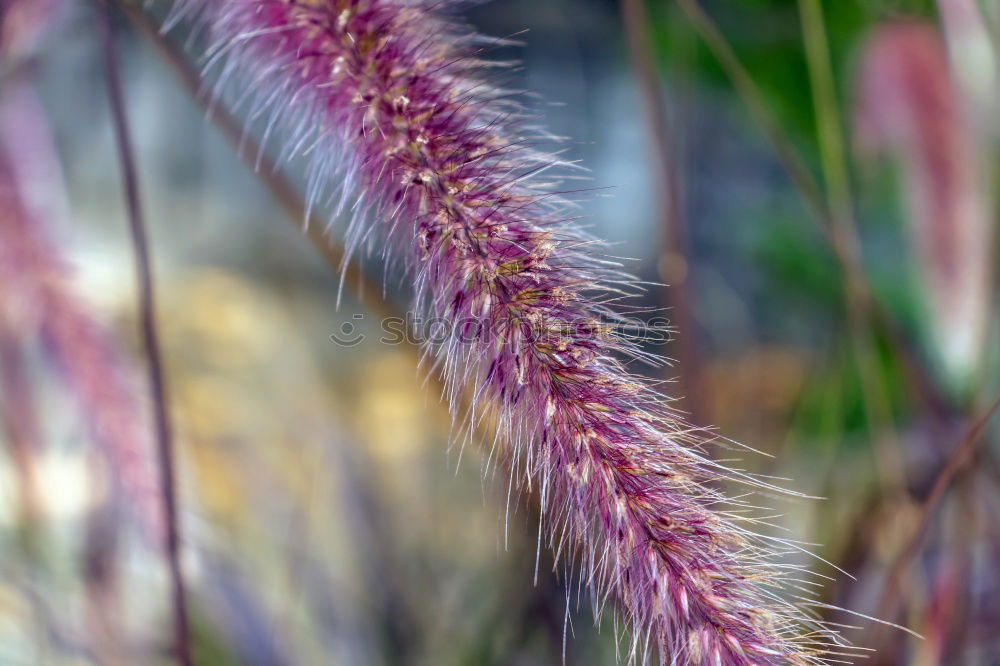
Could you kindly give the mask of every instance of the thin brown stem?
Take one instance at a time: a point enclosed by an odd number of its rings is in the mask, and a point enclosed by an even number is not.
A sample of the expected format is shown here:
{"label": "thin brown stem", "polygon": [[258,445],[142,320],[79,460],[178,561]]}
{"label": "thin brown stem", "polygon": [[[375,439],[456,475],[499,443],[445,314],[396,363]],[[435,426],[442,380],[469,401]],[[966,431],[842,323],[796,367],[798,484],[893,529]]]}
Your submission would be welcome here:
{"label": "thin brown stem", "polygon": [[701,412],[700,387],[703,375],[700,351],[697,344],[696,326],[691,295],[691,262],[687,238],[687,226],[681,192],[677,153],[671,137],[669,113],[664,100],[648,28],[649,20],[645,0],[622,0],[621,10],[632,67],[644,108],[649,132],[653,139],[651,147],[655,189],[659,194],[658,210],[665,247],[660,261],[662,277],[667,283],[666,300],[679,333],[676,342],[681,392],[684,396],[683,403],[694,423],[704,423]]}
{"label": "thin brown stem", "polygon": [[827,228],[831,226],[832,216],[821,188],[812,173],[782,130],[769,109],[753,79],[714,22],[704,11],[696,0],[677,0],[678,4],[721,66],[747,107],[754,120],[759,126],[772,146],[779,160],[789,174],[809,209],[823,224],[824,233],[828,233]]}
{"label": "thin brown stem", "polygon": [[831,235],[835,251],[843,268],[845,281],[844,298],[850,336],[861,385],[870,436],[872,440],[883,496],[891,497],[905,489],[904,464],[897,440],[893,432],[886,388],[877,367],[877,357],[870,310],[865,304],[869,297],[861,256],[861,245],[855,219],[845,144],[838,113],[838,104],[822,8],[818,0],[798,0],[814,107],[822,170],[831,218]]}
{"label": "thin brown stem", "polygon": [[950,401],[941,395],[901,328],[889,311],[878,301],[859,266],[857,244],[844,229],[815,177],[770,110],[760,90],[718,27],[696,0],[675,0],[692,26],[716,59],[772,148],[804,202],[845,277],[845,287],[852,292],[859,311],[855,315],[881,326],[894,345],[903,351],[901,358],[919,396],[936,413],[952,410]]}
{"label": "thin brown stem", "polygon": [[1000,396],[997,396],[991,404],[979,417],[972,421],[962,438],[952,450],[944,466],[935,478],[930,491],[922,503],[916,523],[903,547],[890,565],[880,602],[878,617],[889,619],[895,612],[901,588],[903,577],[911,563],[918,553],[933,516],[948,489],[956,478],[974,458],[983,440],[981,436],[991,418],[1000,408]]}
{"label": "thin brown stem", "polygon": [[[112,0],[146,41],[156,50],[194,100],[209,114],[212,121],[227,139],[239,152],[246,165],[256,175],[287,214],[288,221],[300,229],[333,269],[341,270],[347,253],[324,231],[326,224],[312,215],[306,220],[306,207],[295,186],[283,176],[277,165],[238,118],[220,101],[212,99],[200,74],[181,50],[160,33],[158,26],[145,12],[119,0]],[[379,317],[400,317],[399,313],[378,289],[372,287],[373,281],[361,279],[361,267],[354,271],[345,271],[343,275],[346,287],[352,290],[364,304]]]}
{"label": "thin brown stem", "polygon": [[13,464],[17,471],[16,477],[21,525],[29,536],[41,514],[41,505],[36,468],[36,457],[39,450],[40,432],[36,406],[29,383],[19,338],[3,320],[0,313],[0,420],[4,428]]}
{"label": "thin brown stem", "polygon": [[186,594],[180,560],[179,515],[175,482],[175,465],[171,425],[168,413],[168,400],[155,315],[154,289],[149,249],[139,191],[137,175],[116,50],[113,20],[107,2],[98,2],[110,106],[124,184],[127,210],[136,263],[141,332],[147,363],[149,385],[152,397],[164,512],[166,552],[170,578],[174,629],[174,648],[178,663],[182,666],[192,666]]}

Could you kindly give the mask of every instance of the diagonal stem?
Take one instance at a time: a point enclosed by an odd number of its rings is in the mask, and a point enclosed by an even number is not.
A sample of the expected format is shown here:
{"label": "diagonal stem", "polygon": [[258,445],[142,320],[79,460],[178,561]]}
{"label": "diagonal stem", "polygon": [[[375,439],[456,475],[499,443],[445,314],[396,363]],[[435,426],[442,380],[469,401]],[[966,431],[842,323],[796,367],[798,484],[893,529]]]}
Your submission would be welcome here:
{"label": "diagonal stem", "polygon": [[181,569],[178,507],[172,432],[167,406],[168,402],[155,315],[154,290],[150,257],[131,139],[116,51],[113,22],[107,2],[100,1],[99,9],[109,100],[124,184],[127,210],[136,263],[141,332],[148,368],[148,377],[153,403],[156,439],[161,477],[161,488],[165,525],[165,547],[170,578],[174,628],[174,650],[180,666],[192,666],[186,593]]}
{"label": "diagonal stem", "polygon": [[955,479],[974,459],[983,441],[983,432],[991,419],[1000,407],[1000,396],[997,397],[978,418],[972,420],[961,440],[953,448],[945,464],[934,480],[932,487],[922,504],[916,524],[904,546],[890,566],[882,593],[878,617],[887,618],[895,612],[903,577],[909,566],[920,550],[921,544],[930,522],[944,495]]}
{"label": "diagonal stem", "polygon": [[832,250],[835,258],[849,288],[855,290],[855,299],[863,315],[879,325],[899,350],[914,389],[930,410],[938,414],[952,413],[953,408],[948,399],[942,396],[893,316],[875,297],[863,274],[853,268],[851,243],[839,232],[834,213],[821,187],[790,139],[784,132],[769,108],[757,85],[717,26],[696,0],[675,0],[692,26],[716,59],[747,108],[753,120],[762,131],[798,191],[824,239]]}
{"label": "diagonal stem", "polygon": [[677,0],[678,4],[720,65],[747,107],[754,120],[759,126],[772,146],[778,158],[792,179],[810,211],[823,223],[824,233],[828,233],[827,228],[830,224],[832,216],[820,186],[810,170],[787,137],[769,109],[759,89],[719,29],[696,0]]}
{"label": "diagonal stem", "polygon": [[[327,225],[312,214],[307,218],[306,207],[296,188],[281,172],[280,168],[232,111],[218,100],[213,100],[201,75],[181,50],[163,35],[156,24],[146,12],[123,0],[113,0],[132,26],[161,57],[196,103],[202,108],[225,137],[238,151],[245,164],[264,185],[287,214],[287,220],[305,234],[327,263],[336,270],[342,270],[346,255],[345,250],[324,230]],[[360,264],[357,271],[343,271],[345,286],[353,290],[364,305],[380,317],[403,318],[400,312],[386,297],[382,291],[371,286],[376,281],[362,279]]]}
{"label": "diagonal stem", "polygon": [[40,513],[40,500],[35,458],[39,447],[39,429],[38,414],[25,366],[19,337],[0,315],[0,421],[3,425],[12,462],[16,470],[20,524],[25,530],[27,545],[33,546],[31,537]]}
{"label": "diagonal stem", "polygon": [[702,375],[701,355],[697,343],[696,326],[691,294],[691,267],[687,235],[687,227],[682,198],[676,148],[671,140],[669,114],[663,99],[653,50],[648,31],[649,19],[645,0],[622,0],[622,15],[632,66],[644,107],[649,131],[653,139],[651,151],[653,157],[655,190],[659,193],[660,226],[665,237],[664,260],[670,274],[662,276],[668,284],[667,299],[679,332],[677,343],[681,391],[684,395],[684,404],[694,423],[704,423],[700,399]]}
{"label": "diagonal stem", "polygon": [[828,42],[820,0],[798,0],[810,82],[814,105],[822,171],[828,197],[828,209],[831,214],[830,238],[843,268],[845,283],[844,299],[848,318],[848,327],[862,389],[869,431],[876,457],[876,464],[884,497],[890,497],[905,489],[904,465],[898,444],[891,428],[888,400],[883,380],[877,369],[877,354],[871,328],[872,319],[865,303],[868,297],[854,212],[844,138],[837,112],[838,107]]}

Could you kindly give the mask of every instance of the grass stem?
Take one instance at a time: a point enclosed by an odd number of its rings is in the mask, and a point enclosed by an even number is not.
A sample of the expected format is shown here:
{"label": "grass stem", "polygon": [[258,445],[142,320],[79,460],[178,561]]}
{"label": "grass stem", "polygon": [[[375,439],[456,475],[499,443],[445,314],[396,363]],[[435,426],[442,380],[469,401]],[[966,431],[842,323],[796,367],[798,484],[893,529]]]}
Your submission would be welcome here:
{"label": "grass stem", "polygon": [[180,666],[192,666],[187,600],[181,564],[181,548],[172,429],[168,411],[168,399],[155,313],[154,289],[149,246],[141,202],[136,168],[115,44],[114,23],[107,2],[99,2],[98,7],[112,120],[123,178],[127,211],[136,264],[141,333],[147,364],[149,385],[153,404],[156,441],[161,479],[161,488],[165,527],[165,544],[171,587],[175,655]]}

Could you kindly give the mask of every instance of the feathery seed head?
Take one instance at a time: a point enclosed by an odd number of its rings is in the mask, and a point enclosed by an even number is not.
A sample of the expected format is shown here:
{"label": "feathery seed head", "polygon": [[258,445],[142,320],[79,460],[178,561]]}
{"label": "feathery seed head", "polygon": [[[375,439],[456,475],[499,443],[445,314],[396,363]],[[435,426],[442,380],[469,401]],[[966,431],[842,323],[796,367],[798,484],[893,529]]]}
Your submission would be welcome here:
{"label": "feathery seed head", "polygon": [[183,0],[179,10],[207,23],[214,40],[212,63],[222,61],[221,81],[238,74],[273,119],[292,131],[286,153],[305,155],[315,204],[331,203],[334,217],[350,206],[349,250],[356,251],[382,237],[390,257],[403,261],[413,277],[418,306],[435,318],[483,325],[454,327],[451,338],[429,347],[454,407],[465,388],[476,396],[476,410],[463,421],[466,435],[488,415],[500,424],[511,474],[526,486],[538,485],[547,541],[557,554],[563,553],[592,590],[596,612],[608,597],[616,599],[632,634],[630,661],[648,662],[650,643],[659,649],[660,661],[678,664],[824,664],[824,645],[837,639],[780,596],[786,570],[773,565],[764,541],[741,527],[726,509],[741,503],[723,497],[714,485],[725,478],[767,485],[723,468],[699,454],[700,440],[665,407],[663,397],[625,369],[622,359],[650,359],[621,329],[635,324],[607,304],[638,289],[630,277],[600,253],[600,246],[572,223],[572,205],[551,173],[573,167],[535,147],[549,137],[531,126],[517,102],[482,80],[480,53],[491,42],[445,20],[443,10],[454,3],[413,0]]}

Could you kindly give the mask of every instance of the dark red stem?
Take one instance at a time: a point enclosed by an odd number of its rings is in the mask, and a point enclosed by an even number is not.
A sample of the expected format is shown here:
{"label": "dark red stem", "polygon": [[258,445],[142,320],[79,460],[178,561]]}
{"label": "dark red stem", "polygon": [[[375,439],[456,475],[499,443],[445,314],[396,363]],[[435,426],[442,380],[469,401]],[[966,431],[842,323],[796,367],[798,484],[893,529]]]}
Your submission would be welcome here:
{"label": "dark red stem", "polygon": [[175,466],[171,426],[167,406],[168,402],[155,315],[154,289],[147,237],[139,193],[135,164],[114,39],[114,28],[110,9],[104,1],[99,6],[110,105],[125,190],[126,204],[136,263],[141,333],[147,361],[149,385],[154,409],[155,432],[161,478],[161,489],[164,512],[166,557],[170,576],[174,627],[174,650],[180,666],[192,666],[186,593],[181,569],[178,506],[175,484]]}

